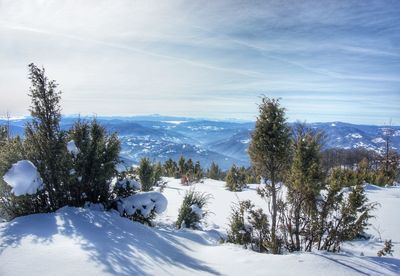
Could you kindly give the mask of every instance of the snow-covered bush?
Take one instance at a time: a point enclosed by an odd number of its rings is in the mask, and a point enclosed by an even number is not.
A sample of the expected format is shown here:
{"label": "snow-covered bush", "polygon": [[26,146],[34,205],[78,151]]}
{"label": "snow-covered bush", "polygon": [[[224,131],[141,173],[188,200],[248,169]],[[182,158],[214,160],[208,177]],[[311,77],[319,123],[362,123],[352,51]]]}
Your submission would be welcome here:
{"label": "snow-covered bush", "polygon": [[28,160],[22,160],[13,164],[12,166],[6,173],[3,177],[4,181],[12,188],[11,192],[16,196],[27,195],[32,195],[43,189],[43,183],[41,178],[38,172],[36,167]]}
{"label": "snow-covered bush", "polygon": [[119,178],[116,182],[113,188],[113,192],[116,198],[124,197],[127,197],[134,194],[141,189],[141,184],[131,175],[127,175]]}
{"label": "snow-covered bush", "polygon": [[268,218],[261,208],[257,208],[248,200],[246,201],[241,201],[236,205],[232,207],[232,212],[229,221],[229,228],[227,241],[232,243],[244,245],[247,249],[248,245],[254,250],[261,252],[267,251],[270,240],[269,223]]}
{"label": "snow-covered bush", "polygon": [[[44,191],[43,191],[40,177],[31,162],[27,161],[21,162],[25,157],[24,154],[22,141],[18,138],[12,138],[0,144],[0,216],[8,220],[18,216],[26,215],[43,211],[43,205],[42,200]],[[20,171],[26,166],[31,169],[29,175],[25,175],[24,170]]]}
{"label": "snow-covered bush", "polygon": [[184,227],[188,228],[199,229],[201,220],[206,216],[208,212],[205,208],[209,202],[211,198],[210,194],[198,192],[193,190],[188,190],[185,195],[181,206],[179,210],[178,218],[176,224],[177,228],[181,228]]}
{"label": "snow-covered bush", "polygon": [[162,194],[158,192],[141,192],[124,198],[120,198],[116,200],[116,208],[121,216],[127,217],[135,221],[150,225],[156,214],[160,214],[166,210],[168,203],[166,197]]}

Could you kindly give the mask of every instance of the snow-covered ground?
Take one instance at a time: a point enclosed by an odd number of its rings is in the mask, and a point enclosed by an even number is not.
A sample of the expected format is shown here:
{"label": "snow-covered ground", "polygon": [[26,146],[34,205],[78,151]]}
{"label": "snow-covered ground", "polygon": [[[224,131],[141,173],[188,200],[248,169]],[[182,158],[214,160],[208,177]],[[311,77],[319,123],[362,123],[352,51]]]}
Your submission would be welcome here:
{"label": "snow-covered ground", "polygon": [[[367,231],[375,237],[368,241],[355,241],[346,243],[340,255],[320,252],[279,255],[260,254],[231,244],[221,244],[220,239],[226,232],[231,205],[239,199],[250,199],[260,206],[266,206],[265,202],[256,194],[254,185],[242,192],[235,193],[224,190],[224,182],[211,180],[188,187],[180,185],[179,180],[168,179],[168,184],[164,192],[169,204],[166,212],[156,219],[157,226],[152,228],[121,218],[117,212],[107,212],[90,209],[64,207],[55,213],[32,215],[18,218],[10,222],[0,224],[0,275],[196,275],[200,274],[225,275],[388,275],[398,275],[400,271],[400,222],[398,213],[400,208],[400,187],[384,188],[368,185],[366,189],[369,200],[379,202],[382,206],[375,212],[376,218],[372,220],[373,226]],[[208,217],[203,231],[177,230],[173,227],[185,191],[194,186],[196,190],[211,193],[213,198],[208,208],[212,212]],[[392,239],[395,245],[393,257],[377,257],[376,253],[383,245],[378,239]]]}

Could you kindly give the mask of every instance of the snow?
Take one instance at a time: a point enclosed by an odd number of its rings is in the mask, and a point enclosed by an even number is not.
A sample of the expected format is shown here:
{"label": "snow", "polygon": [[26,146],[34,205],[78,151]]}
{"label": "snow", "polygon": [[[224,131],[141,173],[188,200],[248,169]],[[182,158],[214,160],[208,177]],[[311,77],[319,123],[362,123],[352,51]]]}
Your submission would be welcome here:
{"label": "snow", "polygon": [[377,144],[380,143],[385,143],[385,140],[383,138],[379,137],[374,139],[373,138],[372,142]]}
{"label": "snow", "polygon": [[125,189],[130,187],[136,190],[140,190],[141,188],[141,184],[132,177],[127,177],[121,180],[117,181],[115,185]]}
{"label": "snow", "polygon": [[346,138],[350,138],[351,136],[351,138],[360,139],[363,137],[361,134],[357,133],[353,133],[346,135]]}
{"label": "snow", "polygon": [[3,177],[4,181],[10,186],[13,187],[11,191],[15,196],[28,195],[34,195],[37,191],[42,189],[43,183],[39,173],[34,165],[31,161],[27,160],[22,160],[12,165],[12,166],[6,173]]}
{"label": "snow", "polygon": [[146,218],[148,218],[153,210],[159,215],[167,209],[168,202],[164,195],[159,192],[141,192],[125,198],[119,199],[118,204],[118,210],[121,215],[123,215],[125,211],[129,215],[133,215],[137,210]]}
{"label": "snow", "polygon": [[185,121],[161,121],[163,122],[177,125],[187,122]]}
{"label": "snow", "polygon": [[73,140],[72,140],[67,143],[67,149],[69,153],[75,156],[79,154],[80,152],[79,148],[78,148]]}
{"label": "snow", "polygon": [[[251,184],[241,192],[237,193],[226,191],[224,182],[206,179],[204,183],[194,184],[195,191],[212,193],[213,198],[207,208],[212,212],[205,219],[207,227],[202,231],[184,229],[178,231],[174,226],[185,192],[193,187],[182,186],[177,179],[166,178],[168,182],[163,194],[168,200],[168,208],[155,219],[156,227],[148,227],[120,216],[118,212],[103,211],[99,208],[77,208],[65,207],[54,213],[32,215],[18,218],[10,222],[0,223],[0,275],[164,275],[351,275],[400,275],[400,222],[397,218],[400,201],[400,187],[383,188],[366,183],[366,193],[370,200],[379,202],[382,206],[373,213],[376,217],[370,221],[374,224],[366,231],[373,237],[367,241],[352,241],[344,244],[340,253],[315,252],[280,255],[260,254],[233,244],[220,243],[220,238],[226,234],[231,204],[240,200],[250,199],[258,206],[266,208],[266,203],[256,193],[257,184]],[[382,248],[384,239],[393,239],[395,253],[393,257],[377,257],[375,253]]]}
{"label": "snow", "polygon": [[192,213],[193,213],[200,219],[204,218],[203,217],[204,212],[203,211],[197,204],[194,204],[190,206]]}

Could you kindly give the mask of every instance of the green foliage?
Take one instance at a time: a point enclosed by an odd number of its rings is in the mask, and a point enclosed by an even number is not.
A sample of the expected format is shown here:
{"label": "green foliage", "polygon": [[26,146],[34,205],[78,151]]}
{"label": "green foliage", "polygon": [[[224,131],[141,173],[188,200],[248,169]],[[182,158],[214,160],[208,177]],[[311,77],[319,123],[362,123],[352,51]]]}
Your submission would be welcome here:
{"label": "green foliage", "polygon": [[195,164],[194,169],[194,173],[193,178],[194,176],[194,181],[195,181],[199,182],[204,176],[204,172],[201,166],[199,161],[198,160]]}
{"label": "green foliage", "polygon": [[351,188],[346,194],[346,190],[336,188],[335,186],[330,186],[326,195],[325,195],[320,207],[318,231],[318,249],[336,252],[340,250],[341,243],[347,240],[351,240],[356,238],[363,237],[363,232],[368,225],[368,221],[371,217],[370,212],[376,207],[376,203],[368,203],[362,185],[358,185]]}
{"label": "green foliage", "polygon": [[227,241],[233,243],[244,245],[246,248],[250,245],[252,249],[260,252],[267,251],[269,246],[270,240],[269,223],[268,218],[261,208],[257,208],[249,201],[240,201],[238,205],[233,206],[229,222],[228,236]]}
{"label": "green foliage", "polygon": [[284,175],[289,164],[290,150],[290,129],[286,121],[284,108],[280,106],[279,100],[264,97],[259,107],[259,115],[257,118],[255,129],[252,134],[252,139],[248,150],[252,164],[255,169],[260,176],[271,181],[271,185],[266,186],[267,191],[262,194],[266,195],[270,195],[271,199],[270,203],[271,217],[271,253],[276,254],[280,251],[279,244],[279,239],[277,236],[277,218],[278,214],[277,195],[277,182],[284,179]]}
{"label": "green foliage", "polygon": [[[192,189],[187,191],[184,197],[183,201],[179,210],[178,218],[176,224],[178,229],[183,227],[188,228],[199,229],[199,224],[203,218],[207,215],[207,211],[205,210],[211,198],[210,194],[198,192]],[[201,217],[198,213],[196,213],[195,209],[202,209],[202,213]]]}
{"label": "green foliage", "polygon": [[67,194],[70,169],[68,159],[68,154],[65,141],[65,132],[61,130],[59,124],[61,117],[61,105],[60,107],[61,92],[57,92],[57,84],[45,76],[45,70],[37,67],[33,64],[29,64],[29,79],[31,80],[30,95],[32,104],[30,110],[32,118],[32,122],[27,124],[25,130],[25,135],[26,139],[24,145],[27,157],[37,168],[43,180],[46,192],[41,196],[46,197],[41,200],[46,203],[42,207],[44,211],[53,211],[67,204],[68,200]]}
{"label": "green foliage", "polygon": [[246,185],[246,171],[244,167],[240,167],[240,168],[235,165],[232,165],[232,166],[228,172],[226,178],[226,187],[231,191],[242,191],[242,190]]}
{"label": "green foliage", "polygon": [[264,97],[261,104],[259,106],[259,115],[257,118],[255,129],[252,135],[252,139],[249,148],[249,154],[254,167],[261,176],[274,182],[282,179],[284,171],[288,167],[290,148],[290,129],[286,121],[284,108],[280,106],[279,100]]}
{"label": "green foliage", "polygon": [[212,162],[209,169],[208,168],[207,176],[208,178],[216,180],[220,180],[224,179],[223,173],[219,167],[215,162]]}
{"label": "green foliage", "polygon": [[393,249],[393,245],[392,240],[385,240],[383,248],[377,252],[377,255],[380,257],[388,255],[393,256],[394,249],[393,251],[392,247]]}
{"label": "green foliage", "polygon": [[149,159],[148,158],[145,158],[141,159],[140,164],[138,169],[138,173],[141,185],[142,185],[142,191],[150,191],[154,185],[153,176],[154,172],[153,167]]}
{"label": "green foliage", "polygon": [[110,186],[112,178],[118,176],[115,167],[119,162],[120,143],[116,134],[108,135],[104,127],[99,125],[94,118],[91,122],[87,122],[79,120],[72,126],[68,133],[68,140],[73,142],[79,150],[78,154],[69,153],[72,163],[72,167],[70,175],[70,181],[69,194],[71,203],[76,206],[82,206],[85,201],[96,203],[105,203],[110,197]]}
{"label": "green foliage", "polygon": [[179,177],[179,175],[177,163],[170,158],[164,164],[164,168],[165,176],[170,177],[180,178]]}
{"label": "green foliage", "polygon": [[[30,109],[32,121],[25,126],[25,141],[18,138],[7,137],[6,141],[0,134],[0,174],[4,175],[13,164],[20,160],[30,160],[36,167],[43,181],[44,186],[42,190],[33,195],[15,196],[11,193],[11,188],[0,178],[0,199],[2,203],[0,207],[0,212],[7,218],[33,213],[53,211],[66,205],[82,206],[87,201],[95,203],[107,203],[111,196],[110,191],[111,180],[116,174],[115,166],[119,161],[120,144],[116,134],[108,135],[103,127],[94,120],[90,123],[79,121],[68,132],[60,130],[61,110],[61,92],[57,91],[57,82],[47,79],[45,71],[30,63],[29,68],[29,78],[31,82],[30,95],[32,104]],[[72,140],[80,152],[70,153],[67,148],[67,142]]]}
{"label": "green foliage", "polygon": [[[313,240],[312,234],[315,230],[315,223],[313,223],[317,218],[317,199],[324,185],[324,176],[321,163],[320,151],[322,134],[306,129],[304,125],[298,125],[295,131],[292,144],[292,161],[290,170],[286,181],[287,189],[287,201],[286,208],[283,213],[284,222],[286,229],[285,233],[286,235],[285,240],[287,248],[291,251],[299,251],[302,247],[311,252]],[[310,235],[304,235],[306,232]]]}
{"label": "green foliage", "polygon": [[150,191],[154,188],[153,187],[157,186],[161,184],[161,177],[163,173],[163,171],[162,167],[160,163],[153,164],[148,158],[142,158],[140,162],[139,166],[137,169],[139,179],[142,187],[142,191]]}
{"label": "green foliage", "polygon": [[[11,188],[0,176],[0,217],[4,218],[8,220],[16,217],[39,212],[42,212],[46,203],[41,201],[46,198],[43,194],[44,191],[40,191],[34,195],[16,196],[11,192]],[[14,138],[11,138],[0,145],[0,175],[3,176],[11,167],[15,163],[20,160],[25,159],[25,155],[22,140],[18,137]]]}
{"label": "green foliage", "polygon": [[184,157],[182,156],[181,156],[178,162],[178,167],[179,177],[183,177],[181,176],[186,175],[187,171],[186,161]]}

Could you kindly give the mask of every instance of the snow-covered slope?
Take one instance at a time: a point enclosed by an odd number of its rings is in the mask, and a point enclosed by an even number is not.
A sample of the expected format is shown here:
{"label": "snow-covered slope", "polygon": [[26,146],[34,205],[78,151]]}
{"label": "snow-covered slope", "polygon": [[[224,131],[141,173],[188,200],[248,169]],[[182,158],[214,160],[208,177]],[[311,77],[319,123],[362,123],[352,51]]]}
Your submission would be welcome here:
{"label": "snow-covered slope", "polygon": [[[242,275],[246,274],[259,275],[395,275],[400,273],[400,223],[397,215],[400,205],[400,187],[382,188],[367,185],[367,193],[370,199],[381,203],[381,208],[376,211],[377,218],[372,220],[374,227],[369,228],[369,233],[376,237],[369,241],[346,243],[341,254],[330,254],[322,252],[291,254],[280,256],[256,253],[231,244],[219,244],[220,235],[225,234],[231,203],[241,199],[253,199],[257,205],[266,206],[256,194],[254,185],[239,194],[224,190],[224,182],[209,180],[194,186],[196,190],[210,192],[214,197],[208,208],[214,213],[208,217],[205,231],[175,230],[173,226],[179,206],[188,187],[181,186],[178,180],[168,179],[169,183],[164,193],[169,203],[167,211],[157,219],[157,227],[150,228],[121,217],[115,212],[106,212],[87,209],[65,207],[54,213],[32,215],[18,218],[10,222],[0,224],[0,275]],[[379,229],[382,239],[390,238],[395,242],[394,257],[376,257],[376,252],[382,247],[382,243],[378,242],[379,232],[373,228]]]}

